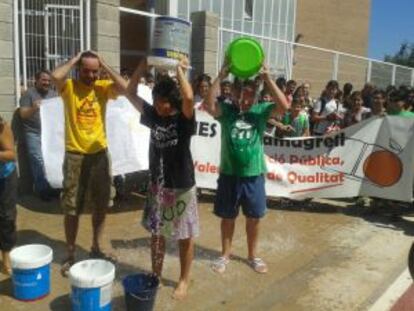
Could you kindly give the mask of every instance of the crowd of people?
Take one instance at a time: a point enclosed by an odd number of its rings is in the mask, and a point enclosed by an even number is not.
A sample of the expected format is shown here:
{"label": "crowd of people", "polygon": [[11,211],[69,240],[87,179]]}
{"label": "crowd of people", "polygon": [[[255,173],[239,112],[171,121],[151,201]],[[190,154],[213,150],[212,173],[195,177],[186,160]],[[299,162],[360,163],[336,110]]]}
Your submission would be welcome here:
{"label": "crowd of people", "polygon": [[[280,76],[275,82],[281,91],[285,94],[289,107],[288,111],[282,115],[274,115],[268,120],[265,134],[276,138],[316,136],[327,134],[333,131],[342,129],[374,116],[381,117],[387,115],[411,116],[414,111],[414,88],[402,85],[398,87],[390,86],[385,89],[378,88],[371,83],[366,83],[361,90],[354,90],[354,86],[350,83],[345,83],[341,89],[338,81],[332,80],[327,82],[325,89],[320,91],[315,98],[311,96],[311,83],[306,81],[300,84],[294,80],[287,80]],[[211,86],[211,77],[204,73],[195,78],[193,83],[196,96],[195,105],[196,109],[205,110],[203,103]],[[236,79],[232,82],[228,79],[221,82],[219,95],[231,101],[236,91],[242,82]],[[273,102],[272,97],[267,87],[262,84],[260,76],[255,79],[257,87],[257,102]]]}
{"label": "crowd of people", "polygon": [[[92,240],[90,257],[116,261],[115,255],[102,249],[101,240],[108,208],[112,206],[114,195],[113,178],[111,174],[105,129],[105,113],[108,100],[124,94],[141,114],[141,123],[150,129],[149,180],[146,204],[141,224],[152,234],[151,255],[153,273],[161,277],[167,239],[176,240],[179,246],[180,266],[180,278],[172,296],[180,300],[186,296],[194,250],[194,239],[200,233],[194,165],[190,149],[191,137],[196,134],[196,112],[203,109],[221,124],[221,162],[213,213],[221,219],[221,256],[212,262],[212,270],[223,274],[231,260],[231,251],[236,219],[240,208],[246,218],[247,262],[256,273],[267,273],[267,263],[257,253],[260,221],[266,212],[265,171],[263,136],[268,135],[281,138],[325,135],[374,116],[396,115],[406,117],[414,117],[414,89],[402,86],[380,90],[368,82],[361,91],[354,91],[351,83],[345,83],[342,91],[337,81],[329,81],[318,98],[311,98],[311,86],[309,82],[300,83],[282,78],[274,79],[265,65],[254,80],[229,80],[229,68],[225,63],[215,79],[206,74],[198,75],[191,84],[186,75],[190,65],[187,59],[182,59],[177,66],[174,77],[164,74],[152,75],[144,58],[132,74],[124,68],[119,74],[108,65],[99,54],[86,50],[51,72],[43,70],[37,74],[34,87],[26,91],[21,98],[19,114],[23,122],[24,135],[34,182],[34,190],[43,200],[48,200],[58,192],[47,183],[41,151],[41,122],[39,114],[41,100],[60,95],[64,103],[65,125],[65,155],[63,167],[63,188],[60,195],[63,212],[67,254],[61,268],[62,275],[67,276],[69,270],[76,260],[76,241],[80,215],[86,210],[92,210]],[[14,150],[13,134],[8,123],[0,119],[0,245],[3,257],[3,272],[11,273],[9,253],[16,243],[16,154]],[[152,89],[153,106],[137,95],[137,85],[142,82]],[[70,78],[69,73],[75,68],[79,69],[77,78]]]}

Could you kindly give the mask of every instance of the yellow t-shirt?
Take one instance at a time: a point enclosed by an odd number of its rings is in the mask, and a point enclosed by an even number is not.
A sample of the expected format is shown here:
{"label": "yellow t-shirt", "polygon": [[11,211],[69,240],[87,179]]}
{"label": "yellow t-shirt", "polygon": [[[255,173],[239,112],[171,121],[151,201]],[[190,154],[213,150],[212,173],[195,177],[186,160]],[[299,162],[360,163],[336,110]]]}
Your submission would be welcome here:
{"label": "yellow t-shirt", "polygon": [[66,151],[78,152],[84,154],[93,154],[107,148],[107,142],[105,130],[105,124],[106,106],[108,99],[117,97],[112,88],[113,82],[108,80],[97,80],[91,87],[77,80],[71,79],[67,79],[63,88],[60,94],[64,102],[65,122],[65,145]]}

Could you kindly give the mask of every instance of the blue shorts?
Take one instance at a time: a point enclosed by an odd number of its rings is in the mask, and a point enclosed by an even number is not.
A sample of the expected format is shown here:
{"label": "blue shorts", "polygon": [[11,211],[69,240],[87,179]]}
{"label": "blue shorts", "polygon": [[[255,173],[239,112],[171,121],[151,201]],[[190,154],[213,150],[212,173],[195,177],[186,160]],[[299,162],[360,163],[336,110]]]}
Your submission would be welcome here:
{"label": "blue shorts", "polygon": [[218,181],[218,185],[214,207],[214,213],[219,217],[227,219],[235,219],[239,213],[239,207],[241,206],[244,215],[249,218],[262,218],[266,212],[265,180],[263,175],[250,177],[239,177],[220,174]]}

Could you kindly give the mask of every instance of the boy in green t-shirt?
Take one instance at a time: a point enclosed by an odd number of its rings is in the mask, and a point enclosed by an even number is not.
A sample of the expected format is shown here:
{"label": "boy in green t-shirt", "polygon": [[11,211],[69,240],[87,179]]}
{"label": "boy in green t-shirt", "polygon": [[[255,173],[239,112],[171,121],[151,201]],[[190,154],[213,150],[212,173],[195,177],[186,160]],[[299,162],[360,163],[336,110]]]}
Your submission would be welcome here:
{"label": "boy in green t-shirt", "polygon": [[248,263],[257,273],[266,273],[268,269],[266,263],[256,255],[260,219],[264,216],[266,209],[266,197],[264,183],[264,176],[266,169],[264,154],[263,136],[267,121],[272,114],[283,114],[289,106],[285,96],[271,79],[267,67],[263,66],[261,75],[272,95],[274,101],[277,105],[272,102],[263,102],[257,105],[257,86],[254,81],[244,81],[236,100],[230,105],[217,100],[216,95],[219,90],[220,82],[228,76],[228,66],[224,65],[211,87],[207,96],[207,112],[219,121],[221,125],[221,154],[220,173],[214,209],[214,213],[221,218],[222,255],[212,264],[213,270],[223,274],[230,259],[232,239],[235,227],[235,220],[238,215],[240,205],[246,218],[246,226],[248,250]]}
{"label": "boy in green t-shirt", "polygon": [[404,117],[414,117],[414,113],[410,111],[406,110],[406,105],[408,101],[408,91],[403,89],[400,90],[392,92],[389,96],[389,100],[388,104],[387,111],[389,115]]}
{"label": "boy in green t-shirt", "polygon": [[286,136],[291,137],[305,137],[310,136],[309,129],[309,119],[308,114],[304,111],[303,106],[298,97],[294,97],[292,101],[291,111],[286,113],[285,114],[282,120],[283,125],[285,126],[285,130]]}

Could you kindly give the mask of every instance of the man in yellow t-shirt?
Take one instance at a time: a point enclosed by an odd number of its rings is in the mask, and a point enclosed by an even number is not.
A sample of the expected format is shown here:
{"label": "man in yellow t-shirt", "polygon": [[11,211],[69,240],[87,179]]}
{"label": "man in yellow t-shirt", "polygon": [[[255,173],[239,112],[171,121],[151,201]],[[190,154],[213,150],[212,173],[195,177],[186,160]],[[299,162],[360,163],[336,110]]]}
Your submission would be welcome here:
{"label": "man in yellow t-shirt", "polygon": [[[118,74],[109,67],[97,53],[90,51],[86,51],[79,54],[64,64],[55,69],[52,74],[52,78],[64,103],[65,121],[65,156],[63,168],[64,179],[61,204],[65,213],[64,223],[67,247],[67,256],[61,268],[62,275],[66,276],[70,267],[75,261],[75,249],[76,237],[78,229],[79,215],[86,209],[92,210],[93,238],[90,257],[114,260],[110,255],[104,253],[100,246],[100,242],[106,216],[107,208],[111,206],[114,192],[111,173],[111,163],[107,149],[107,140],[105,130],[105,119],[106,107],[108,99],[114,98],[120,93],[124,93],[128,83]],[[66,78],[68,74],[76,65],[79,70],[79,79]],[[103,69],[108,73],[112,80],[98,80],[99,72]]]}

